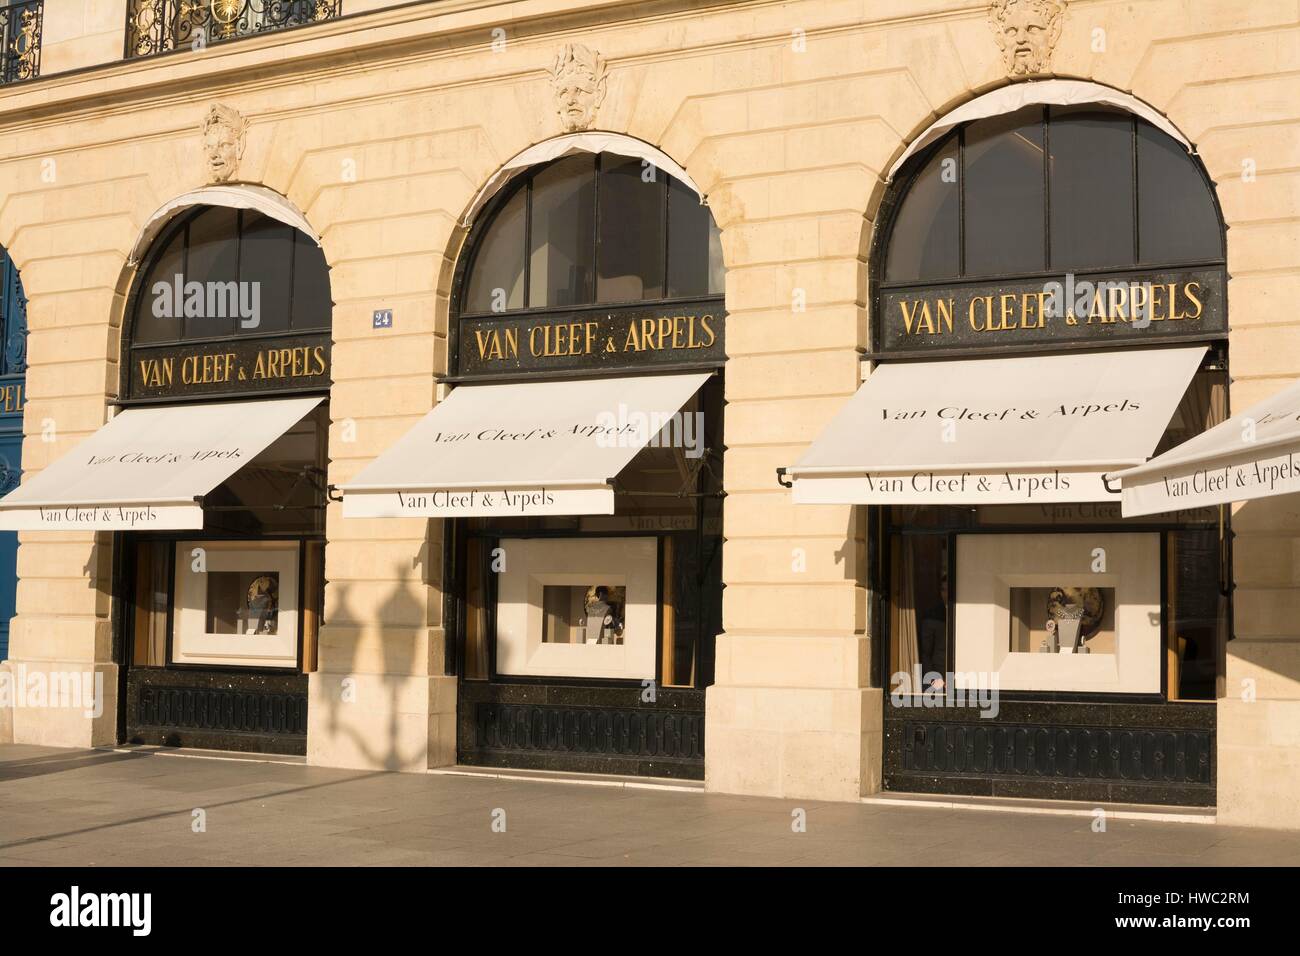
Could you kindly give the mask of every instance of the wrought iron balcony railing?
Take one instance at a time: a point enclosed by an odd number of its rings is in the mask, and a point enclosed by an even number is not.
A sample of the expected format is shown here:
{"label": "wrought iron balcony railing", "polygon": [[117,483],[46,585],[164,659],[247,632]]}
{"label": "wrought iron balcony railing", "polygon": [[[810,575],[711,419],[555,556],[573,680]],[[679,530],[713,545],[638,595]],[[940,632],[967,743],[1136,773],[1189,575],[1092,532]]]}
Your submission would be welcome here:
{"label": "wrought iron balcony railing", "polygon": [[127,0],[126,58],[144,57],[179,49],[193,49],[242,37],[335,19],[341,15],[343,0]]}
{"label": "wrought iron balcony railing", "polygon": [[0,6],[0,84],[32,79],[39,75],[43,10],[43,0],[28,0]]}

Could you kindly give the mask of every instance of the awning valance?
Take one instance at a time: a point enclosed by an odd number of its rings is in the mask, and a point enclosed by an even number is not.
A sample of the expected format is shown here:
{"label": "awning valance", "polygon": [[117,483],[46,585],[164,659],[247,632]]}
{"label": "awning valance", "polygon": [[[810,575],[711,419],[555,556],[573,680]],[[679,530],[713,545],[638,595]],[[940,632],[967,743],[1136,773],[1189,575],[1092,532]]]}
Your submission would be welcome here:
{"label": "awning valance", "polygon": [[579,153],[609,153],[642,160],[674,178],[703,198],[702,190],[679,164],[657,148],[627,135],[600,131],[567,134],[535,144],[522,151],[504,164],[476,194],[463,218],[463,225],[468,226],[491,198],[516,176],[534,166]]}
{"label": "awning valance", "polygon": [[579,515],[615,513],[613,480],[640,450],[660,435],[709,376],[705,374],[671,374],[561,381],[462,386],[454,390],[391,448],[342,486],[344,517],[419,517]]}
{"label": "awning valance", "polygon": [[1300,491],[1300,382],[1149,461],[1114,475],[1122,487],[1122,514],[1127,517],[1230,503]]}
{"label": "awning valance", "polygon": [[139,235],[129,254],[129,264],[134,265],[140,261],[158,235],[174,217],[187,210],[199,206],[222,206],[232,208],[254,210],[270,218],[282,222],[307,235],[315,244],[320,245],[320,238],[302,213],[285,198],[272,190],[254,184],[206,185],[205,186],[169,200],[152,214]]}
{"label": "awning valance", "polygon": [[1192,145],[1168,119],[1150,106],[1127,93],[1089,81],[1062,79],[1049,79],[1014,83],[990,91],[964,104],[938,119],[919,135],[891,165],[885,181],[892,181],[900,169],[910,158],[960,125],[981,119],[1013,113],[1027,106],[1040,104],[1066,106],[1098,105],[1119,108],[1140,117],[1167,134],[1191,153]]}
{"label": "awning valance", "polygon": [[1154,449],[1207,350],[1202,346],[1024,357],[888,364],[878,367],[793,468],[787,469],[796,503],[959,505],[1099,501],[1113,498],[1102,479],[1105,474],[1146,460]]}
{"label": "awning valance", "polygon": [[201,499],[246,464],[310,412],[322,398],[303,398],[130,408],[121,412],[69,453],[62,456],[0,500],[0,529],[65,531],[199,529],[204,525]]}

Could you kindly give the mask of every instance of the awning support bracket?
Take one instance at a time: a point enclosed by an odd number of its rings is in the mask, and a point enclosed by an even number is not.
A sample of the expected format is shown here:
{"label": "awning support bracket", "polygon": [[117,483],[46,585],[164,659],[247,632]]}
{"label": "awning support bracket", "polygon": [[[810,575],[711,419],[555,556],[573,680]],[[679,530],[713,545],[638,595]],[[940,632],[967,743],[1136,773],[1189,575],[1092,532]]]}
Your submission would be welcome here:
{"label": "awning support bracket", "polygon": [[1110,482],[1113,480],[1109,474],[1103,473],[1101,476],[1101,480],[1106,491],[1111,494],[1121,494],[1122,488],[1112,488]]}
{"label": "awning support bracket", "polygon": [[788,489],[793,487],[793,479],[786,478],[787,472],[787,468],[783,466],[776,469],[777,481],[781,486]]}
{"label": "awning support bracket", "polygon": [[710,461],[712,449],[708,447],[704,447],[699,455],[692,463],[687,465],[687,473],[678,492],[678,497],[690,497],[695,494],[691,489],[699,486],[700,476],[706,472],[711,480],[716,482],[717,477]]}

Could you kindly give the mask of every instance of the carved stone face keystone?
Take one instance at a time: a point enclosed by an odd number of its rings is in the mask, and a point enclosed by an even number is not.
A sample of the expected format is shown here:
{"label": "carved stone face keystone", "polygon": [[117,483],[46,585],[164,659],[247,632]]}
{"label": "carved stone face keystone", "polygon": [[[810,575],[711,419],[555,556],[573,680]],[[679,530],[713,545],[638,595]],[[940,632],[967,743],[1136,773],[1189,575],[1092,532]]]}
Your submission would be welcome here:
{"label": "carved stone face keystone", "polygon": [[550,71],[557,112],[565,132],[573,132],[588,129],[593,124],[606,92],[606,65],[599,54],[580,44],[566,44],[555,57]]}
{"label": "carved stone face keystone", "polygon": [[203,149],[208,180],[214,183],[227,182],[236,177],[245,146],[246,120],[233,108],[218,104],[209,107],[201,128]]}
{"label": "carved stone face keystone", "polygon": [[1040,73],[1048,68],[1054,47],[1061,33],[1065,8],[1064,0],[994,0],[989,9],[989,20],[1002,53],[1008,74],[1018,76]]}

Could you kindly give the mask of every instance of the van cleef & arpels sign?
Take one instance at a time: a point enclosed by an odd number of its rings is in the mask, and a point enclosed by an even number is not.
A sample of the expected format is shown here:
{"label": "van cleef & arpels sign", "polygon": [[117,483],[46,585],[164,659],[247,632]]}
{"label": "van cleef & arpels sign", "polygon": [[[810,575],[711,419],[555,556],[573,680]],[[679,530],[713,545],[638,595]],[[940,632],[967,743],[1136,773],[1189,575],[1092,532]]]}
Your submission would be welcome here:
{"label": "van cleef & arpels sign", "polygon": [[724,342],[725,315],[718,299],[661,306],[656,308],[631,307],[540,315],[509,315],[463,318],[457,325],[458,375],[470,377],[506,375],[531,371],[593,370],[598,371],[652,367],[721,365],[725,358]]}
{"label": "van cleef & arpels sign", "polygon": [[267,391],[283,392],[325,389],[330,385],[330,339],[322,333],[229,340],[204,344],[132,348],[129,360],[127,393],[130,399],[199,396],[234,396]]}
{"label": "van cleef & arpels sign", "polygon": [[1058,278],[883,289],[879,303],[878,343],[881,352],[935,352],[976,347],[1006,349],[1025,345],[1094,342],[1100,345],[1138,345],[1169,336],[1213,337],[1227,333],[1223,269],[1206,269],[1116,274],[1063,275]]}

